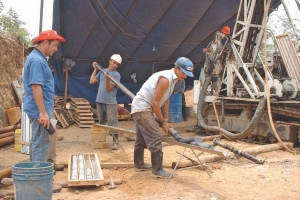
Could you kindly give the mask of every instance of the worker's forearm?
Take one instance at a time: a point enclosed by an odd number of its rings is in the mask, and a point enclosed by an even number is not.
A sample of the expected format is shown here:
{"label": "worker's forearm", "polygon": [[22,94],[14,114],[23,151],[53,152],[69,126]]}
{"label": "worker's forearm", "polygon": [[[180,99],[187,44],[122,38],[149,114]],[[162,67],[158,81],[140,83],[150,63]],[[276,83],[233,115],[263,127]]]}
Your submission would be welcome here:
{"label": "worker's forearm", "polygon": [[164,118],[167,119],[168,119],[169,105],[169,100],[168,100],[164,103],[163,107],[164,113]]}
{"label": "worker's forearm", "polygon": [[164,119],[163,115],[162,114],[161,110],[158,104],[154,103],[152,105],[153,110],[159,121],[163,121]]}
{"label": "worker's forearm", "polygon": [[107,91],[111,91],[114,87],[116,85],[114,85],[110,83],[110,79],[108,78],[106,78],[106,89]]}
{"label": "worker's forearm", "polygon": [[94,84],[95,83],[99,81],[95,78],[95,77],[97,73],[97,71],[95,68],[90,78],[90,84]]}
{"label": "worker's forearm", "polygon": [[33,85],[32,86],[33,96],[36,104],[39,110],[40,114],[44,114],[46,113],[46,109],[43,101],[43,92],[41,86],[42,85],[35,84]]}

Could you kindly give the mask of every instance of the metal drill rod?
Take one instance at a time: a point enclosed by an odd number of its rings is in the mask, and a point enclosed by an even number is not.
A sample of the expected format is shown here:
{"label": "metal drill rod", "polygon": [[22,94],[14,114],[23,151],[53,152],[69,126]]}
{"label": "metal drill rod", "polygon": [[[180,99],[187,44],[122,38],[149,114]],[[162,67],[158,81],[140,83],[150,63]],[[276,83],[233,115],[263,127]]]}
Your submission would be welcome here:
{"label": "metal drill rod", "polygon": [[106,73],[109,78],[114,84],[128,96],[132,99],[136,96],[131,92],[117,80],[110,74],[103,69],[97,62],[96,65],[96,66],[101,72]]}
{"label": "metal drill rod", "polygon": [[214,139],[213,142],[214,145],[218,145],[223,148],[227,149],[232,152],[236,154],[240,155],[258,164],[262,164],[266,161],[265,160],[261,160],[245,152],[235,148],[234,147],[224,143],[217,139]]}

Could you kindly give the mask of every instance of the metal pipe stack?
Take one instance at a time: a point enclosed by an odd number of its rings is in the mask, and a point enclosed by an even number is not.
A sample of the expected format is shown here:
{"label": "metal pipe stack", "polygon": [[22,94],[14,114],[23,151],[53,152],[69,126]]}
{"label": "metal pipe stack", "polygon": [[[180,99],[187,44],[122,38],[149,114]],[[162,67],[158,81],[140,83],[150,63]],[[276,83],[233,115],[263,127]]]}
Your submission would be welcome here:
{"label": "metal pipe stack", "polygon": [[[23,113],[23,109],[22,109],[21,128],[21,153],[30,154],[30,148],[31,130],[31,124],[28,116],[24,111]],[[22,107],[23,108],[23,104]]]}

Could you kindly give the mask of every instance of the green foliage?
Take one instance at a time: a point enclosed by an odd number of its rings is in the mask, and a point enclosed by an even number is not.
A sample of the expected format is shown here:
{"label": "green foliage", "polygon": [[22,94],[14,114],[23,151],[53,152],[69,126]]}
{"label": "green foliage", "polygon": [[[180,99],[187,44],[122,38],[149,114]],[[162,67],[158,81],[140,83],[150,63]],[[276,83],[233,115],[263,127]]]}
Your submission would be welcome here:
{"label": "green foliage", "polygon": [[[11,7],[8,12],[9,13],[1,14],[0,17],[0,29],[6,31],[15,36],[23,43],[26,45],[29,45],[30,43],[30,38],[31,34],[28,31],[28,30],[23,27],[22,26],[26,24],[26,23],[20,20],[18,15]],[[2,6],[2,10],[4,6],[0,0],[0,11],[1,9],[1,4]]]}
{"label": "green foliage", "polygon": [[[295,27],[296,31],[296,32],[294,31],[292,23],[289,21],[288,17],[276,15],[271,15],[269,18],[268,24],[268,28],[276,35],[284,33],[288,33],[290,35],[291,39],[296,39],[298,34],[300,34],[298,29],[297,31],[297,27]],[[300,20],[298,19],[291,19],[293,20],[293,24],[300,24]]]}
{"label": "green foliage", "polygon": [[[274,12],[269,15],[267,23],[267,28],[269,31],[267,43],[267,48],[268,56],[272,55],[275,50],[275,46],[274,42],[272,38],[272,33],[273,35],[274,36],[279,35],[284,33],[288,33],[291,39],[293,40],[297,38],[297,34],[299,38],[299,34],[300,35],[299,31],[295,25],[296,24],[300,24],[300,20],[298,19],[292,19],[292,23],[286,15],[284,10],[280,10],[282,11]],[[294,23],[294,27],[293,29],[293,25]]]}

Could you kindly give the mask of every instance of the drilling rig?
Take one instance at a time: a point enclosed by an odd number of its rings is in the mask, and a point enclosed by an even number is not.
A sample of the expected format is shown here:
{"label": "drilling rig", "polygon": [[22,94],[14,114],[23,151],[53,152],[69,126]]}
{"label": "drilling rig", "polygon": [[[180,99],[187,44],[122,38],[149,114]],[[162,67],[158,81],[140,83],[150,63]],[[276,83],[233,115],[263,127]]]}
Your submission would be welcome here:
{"label": "drilling rig", "polygon": [[[197,108],[197,125],[204,129],[207,134],[214,135],[220,133],[226,137],[237,140],[246,140],[250,142],[267,143],[272,143],[279,142],[271,126],[275,127],[277,136],[283,141],[300,142],[300,81],[300,74],[299,47],[295,47],[288,34],[273,36],[271,32],[267,34],[273,39],[276,49],[271,56],[261,55],[265,25],[264,12],[269,11],[271,0],[266,0],[265,4],[263,0],[241,0],[234,29],[230,38],[225,31],[216,31],[214,40],[210,42],[205,51],[206,58],[204,66],[201,73],[204,78],[200,80],[201,86]],[[268,105],[271,111],[271,116],[268,112]],[[271,99],[267,104],[267,98]],[[269,90],[269,96],[266,95]],[[265,58],[268,62],[264,62]]]}

